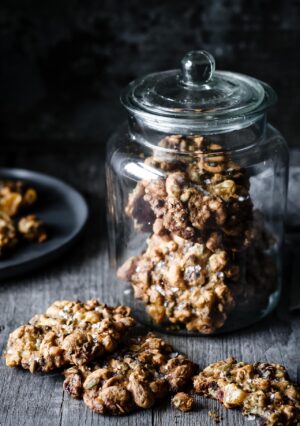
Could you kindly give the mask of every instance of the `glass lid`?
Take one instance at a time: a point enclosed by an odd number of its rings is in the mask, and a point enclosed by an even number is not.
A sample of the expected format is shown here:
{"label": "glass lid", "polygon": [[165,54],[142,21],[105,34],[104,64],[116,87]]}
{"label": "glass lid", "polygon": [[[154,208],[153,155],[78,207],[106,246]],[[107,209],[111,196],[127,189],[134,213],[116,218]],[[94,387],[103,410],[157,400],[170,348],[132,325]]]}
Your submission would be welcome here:
{"label": "glass lid", "polygon": [[215,61],[212,55],[205,51],[191,51],[181,60],[181,69],[154,73],[138,79],[129,84],[121,97],[121,101],[128,110],[141,117],[154,127],[165,128],[173,125],[180,126],[191,125],[191,129],[196,128],[210,128],[222,130],[226,130],[230,127],[245,127],[256,117],[261,114],[276,101],[276,94],[270,86],[258,80],[242,74],[220,71],[215,71]]}

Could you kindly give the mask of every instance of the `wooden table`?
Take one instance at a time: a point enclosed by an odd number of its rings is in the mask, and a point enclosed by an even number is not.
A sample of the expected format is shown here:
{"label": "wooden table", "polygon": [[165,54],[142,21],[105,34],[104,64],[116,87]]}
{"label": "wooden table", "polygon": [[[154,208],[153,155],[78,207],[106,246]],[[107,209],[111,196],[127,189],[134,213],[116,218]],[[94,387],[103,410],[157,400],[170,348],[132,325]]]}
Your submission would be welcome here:
{"label": "wooden table", "polygon": [[[85,235],[79,244],[68,254],[43,270],[37,271],[26,276],[0,283],[0,352],[4,349],[9,333],[36,313],[43,312],[55,299],[86,299],[96,297],[108,303],[118,302],[118,296],[112,290],[112,286],[116,284],[115,279],[108,266],[104,203],[104,166],[100,155],[93,147],[83,154],[81,149],[75,147],[70,155],[59,147],[50,150],[56,154],[46,154],[44,150],[37,153],[35,147],[17,155],[9,154],[1,159],[2,165],[29,168],[55,175],[78,188],[86,196],[91,208],[91,215]],[[4,426],[113,425],[166,425],[202,426],[215,424],[208,415],[208,409],[216,409],[223,417],[223,425],[232,425],[257,424],[246,421],[237,411],[226,411],[212,401],[197,398],[197,407],[192,413],[182,414],[170,408],[169,404],[121,418],[105,417],[94,414],[80,401],[73,400],[64,394],[62,386],[63,378],[60,373],[46,375],[29,373],[21,370],[7,368],[1,359],[0,364],[0,425]],[[287,314],[285,296],[280,308],[268,318],[248,329],[219,337],[204,337],[194,338],[166,336],[169,341],[179,349],[183,350],[196,362],[203,366],[232,354],[238,359],[251,362],[257,360],[283,363],[288,369],[292,378],[296,379],[296,367],[300,360],[300,314]],[[287,287],[283,294],[287,295]]]}

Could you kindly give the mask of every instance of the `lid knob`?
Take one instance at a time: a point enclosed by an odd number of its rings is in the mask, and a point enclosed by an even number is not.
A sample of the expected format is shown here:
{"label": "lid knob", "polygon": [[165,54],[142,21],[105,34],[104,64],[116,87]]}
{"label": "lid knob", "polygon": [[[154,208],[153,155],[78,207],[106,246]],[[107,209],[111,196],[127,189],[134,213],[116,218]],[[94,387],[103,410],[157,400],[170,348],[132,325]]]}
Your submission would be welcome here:
{"label": "lid knob", "polygon": [[181,69],[180,82],[185,85],[190,86],[198,86],[203,84],[209,81],[212,77],[215,70],[215,61],[213,56],[209,52],[202,50],[197,51],[192,51],[187,54],[183,58],[181,62]]}

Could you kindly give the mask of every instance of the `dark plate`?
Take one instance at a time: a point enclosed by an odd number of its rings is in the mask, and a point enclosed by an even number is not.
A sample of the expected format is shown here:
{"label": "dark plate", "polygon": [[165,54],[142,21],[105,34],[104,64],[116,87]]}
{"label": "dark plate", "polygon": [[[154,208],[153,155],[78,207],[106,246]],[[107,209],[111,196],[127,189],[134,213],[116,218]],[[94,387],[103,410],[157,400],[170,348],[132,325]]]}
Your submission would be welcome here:
{"label": "dark plate", "polygon": [[88,207],[86,202],[82,196],[77,191],[67,184],[53,177],[41,173],[20,169],[12,169],[0,168],[0,179],[4,179],[21,180],[33,186],[38,191],[38,201],[29,211],[38,215],[47,225],[47,229],[49,236],[48,240],[43,243],[23,243],[10,253],[8,258],[0,259],[0,280],[6,279],[29,271],[38,268],[55,259],[70,247],[80,235],[86,223],[88,216]]}

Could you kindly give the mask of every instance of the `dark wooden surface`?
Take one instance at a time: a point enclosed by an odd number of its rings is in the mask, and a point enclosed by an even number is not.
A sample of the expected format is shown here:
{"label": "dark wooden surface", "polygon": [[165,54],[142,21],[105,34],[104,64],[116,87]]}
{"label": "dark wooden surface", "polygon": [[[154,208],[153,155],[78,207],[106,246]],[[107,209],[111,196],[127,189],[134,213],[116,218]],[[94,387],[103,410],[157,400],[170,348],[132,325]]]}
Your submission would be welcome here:
{"label": "dark wooden surface", "polygon": [[[0,283],[0,352],[4,349],[9,333],[36,313],[41,312],[56,299],[84,299],[95,297],[109,303],[117,302],[120,290],[108,265],[103,192],[104,180],[103,164],[100,157],[94,151],[84,154],[76,152],[69,154],[58,152],[54,154],[46,154],[44,150],[42,155],[27,151],[26,155],[2,157],[2,164],[6,165],[30,168],[52,174],[64,179],[83,192],[91,206],[91,215],[88,227],[82,240],[71,252],[45,269],[20,278]],[[170,408],[168,404],[121,418],[104,417],[94,414],[86,408],[82,401],[75,401],[64,395],[62,387],[63,377],[58,373],[47,375],[36,374],[32,375],[24,371],[7,368],[1,359],[0,364],[0,426],[38,426],[127,425],[193,425],[202,426],[215,424],[208,416],[208,409],[215,408],[223,417],[222,424],[227,426],[250,424],[237,412],[232,410],[226,412],[214,402],[198,398],[195,410],[188,414],[182,414]],[[220,337],[205,337],[193,338],[166,336],[166,338],[180,350],[184,350],[193,360],[203,366],[232,354],[238,359],[251,362],[258,360],[283,363],[288,369],[291,375],[295,380],[297,366],[300,362],[300,313],[289,314],[287,310],[288,281],[286,281],[283,301],[280,308],[268,318],[248,329]]]}

